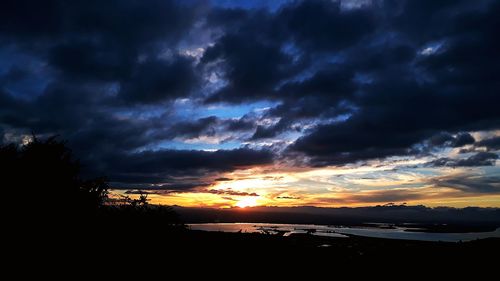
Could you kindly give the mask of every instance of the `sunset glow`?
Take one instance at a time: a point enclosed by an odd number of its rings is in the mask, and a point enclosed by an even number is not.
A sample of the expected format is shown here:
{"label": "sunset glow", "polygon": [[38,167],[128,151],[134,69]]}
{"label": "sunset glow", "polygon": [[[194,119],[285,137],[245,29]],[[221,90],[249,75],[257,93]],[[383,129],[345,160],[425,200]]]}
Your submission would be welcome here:
{"label": "sunset glow", "polygon": [[251,197],[244,197],[246,198],[239,199],[239,201],[234,205],[237,207],[243,208],[248,207],[253,207],[258,205],[257,202],[257,198]]}

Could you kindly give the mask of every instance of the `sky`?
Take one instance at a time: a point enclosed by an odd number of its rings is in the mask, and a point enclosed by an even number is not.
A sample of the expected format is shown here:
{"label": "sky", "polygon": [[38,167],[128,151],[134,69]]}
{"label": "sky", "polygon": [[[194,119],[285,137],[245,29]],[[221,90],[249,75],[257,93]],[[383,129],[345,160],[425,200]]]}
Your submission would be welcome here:
{"label": "sky", "polygon": [[500,80],[498,76],[500,41],[500,1],[488,0],[399,0],[313,0],[303,1],[149,0],[69,1],[4,0],[0,12],[0,143],[29,143],[32,133],[44,138],[56,134],[66,140],[82,164],[82,171],[87,177],[108,176],[114,198],[146,193],[152,203],[217,208],[259,206],[367,206],[390,203],[461,207],[469,206],[500,207]]}

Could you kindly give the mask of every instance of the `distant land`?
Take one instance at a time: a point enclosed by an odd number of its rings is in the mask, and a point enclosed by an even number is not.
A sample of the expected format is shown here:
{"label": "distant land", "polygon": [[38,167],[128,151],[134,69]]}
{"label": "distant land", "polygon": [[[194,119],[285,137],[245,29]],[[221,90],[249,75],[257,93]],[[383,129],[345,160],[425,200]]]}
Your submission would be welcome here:
{"label": "distant land", "polygon": [[383,205],[385,206],[362,207],[350,208],[346,207],[336,208],[306,207],[259,207],[222,209],[206,208],[191,208],[174,206],[174,210],[178,213],[182,221],[189,223],[237,222],[262,223],[316,224],[329,225],[360,225],[370,223],[391,223],[395,224],[408,223],[414,223],[422,225],[434,225],[434,231],[444,231],[442,225],[455,232],[468,231],[486,231],[493,230],[500,226],[500,208],[485,208],[473,207],[461,208],[439,207],[432,208],[419,205],[415,206],[397,205]]}

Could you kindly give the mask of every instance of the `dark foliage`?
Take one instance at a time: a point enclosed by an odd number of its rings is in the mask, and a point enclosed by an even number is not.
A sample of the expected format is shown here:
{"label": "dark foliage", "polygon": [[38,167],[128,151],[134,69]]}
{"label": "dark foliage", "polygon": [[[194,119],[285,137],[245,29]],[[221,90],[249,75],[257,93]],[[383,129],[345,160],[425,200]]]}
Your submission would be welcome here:
{"label": "dark foliage", "polygon": [[[42,140],[33,135],[32,141],[24,145],[9,144],[0,147],[0,170],[2,174],[2,184],[9,200],[7,200],[12,213],[36,223],[47,219],[54,222],[61,223],[65,226],[71,224],[75,226],[85,226],[104,231],[106,227],[123,230],[132,229],[140,225],[140,229],[157,224],[161,227],[168,226],[182,227],[172,209],[165,206],[153,206],[148,204],[147,195],[142,195],[137,199],[126,197],[122,204],[109,204],[108,191],[109,186],[105,176],[90,180],[81,178],[79,161],[73,157],[71,150],[67,147],[66,142],[58,140],[56,136]],[[17,220],[18,223],[24,224],[24,221]]]}
{"label": "dark foliage", "polygon": [[74,157],[64,141],[60,141],[54,136],[42,141],[34,135],[32,141],[22,146],[11,144],[0,147],[0,168],[3,174],[2,180],[7,192],[13,199],[11,203],[15,203],[20,208],[31,208],[35,207],[42,212],[48,211],[73,212],[92,211],[98,209],[104,202],[107,196],[108,185],[105,177],[92,180],[84,180],[79,176],[80,164]]}

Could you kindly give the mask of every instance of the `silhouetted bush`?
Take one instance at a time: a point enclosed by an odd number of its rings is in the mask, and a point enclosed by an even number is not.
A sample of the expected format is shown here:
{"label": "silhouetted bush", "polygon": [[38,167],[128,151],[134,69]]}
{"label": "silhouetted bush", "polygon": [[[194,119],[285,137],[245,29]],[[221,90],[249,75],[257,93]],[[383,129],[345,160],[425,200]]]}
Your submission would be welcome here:
{"label": "silhouetted bush", "polygon": [[67,212],[75,212],[82,213],[96,210],[103,205],[108,193],[108,185],[105,177],[92,180],[83,180],[80,176],[80,162],[76,160],[64,141],[59,141],[56,136],[41,140],[33,136],[32,141],[22,146],[11,144],[0,146],[0,166],[2,184],[10,196],[10,203],[16,206],[35,210],[42,213],[56,210],[61,214]]}
{"label": "silhouetted bush", "polygon": [[46,222],[56,222],[57,228],[64,228],[70,225],[79,227],[80,235],[82,230],[106,232],[115,234],[124,232],[147,233],[161,233],[167,229],[171,234],[173,229],[182,231],[186,228],[179,220],[177,214],[169,206],[148,205],[147,194],[142,194],[137,198],[124,197],[120,204],[113,204],[108,197],[109,185],[105,177],[87,180],[80,177],[80,164],[64,141],[60,141],[57,137],[52,137],[42,140],[33,136],[32,141],[24,145],[11,144],[0,146],[0,157],[1,185],[4,190],[4,200],[10,208],[13,220],[21,224],[25,224],[24,220],[14,218],[21,215],[30,220],[31,226],[35,223],[46,227]]}
{"label": "silhouetted bush", "polygon": [[135,199],[130,197],[131,196],[122,196],[122,197],[121,201],[125,203],[127,205],[136,208],[143,208],[147,206],[148,206],[148,202],[149,200],[147,194],[143,193],[139,193],[139,198]]}
{"label": "silhouetted bush", "polygon": [[122,196],[119,200],[120,204],[110,204],[100,209],[100,218],[106,218],[108,222],[112,220],[113,228],[118,229],[125,227],[129,231],[155,232],[165,230],[185,230],[186,228],[179,218],[178,214],[169,206],[148,204],[148,195],[144,193],[140,193],[138,198],[132,198],[129,196]]}
{"label": "silhouetted bush", "polygon": [[95,209],[103,206],[103,204],[107,201],[108,197],[108,192],[109,186],[107,181],[105,177],[101,177],[91,180],[87,180],[80,183],[79,194],[77,198],[79,206],[83,209],[88,208]]}

